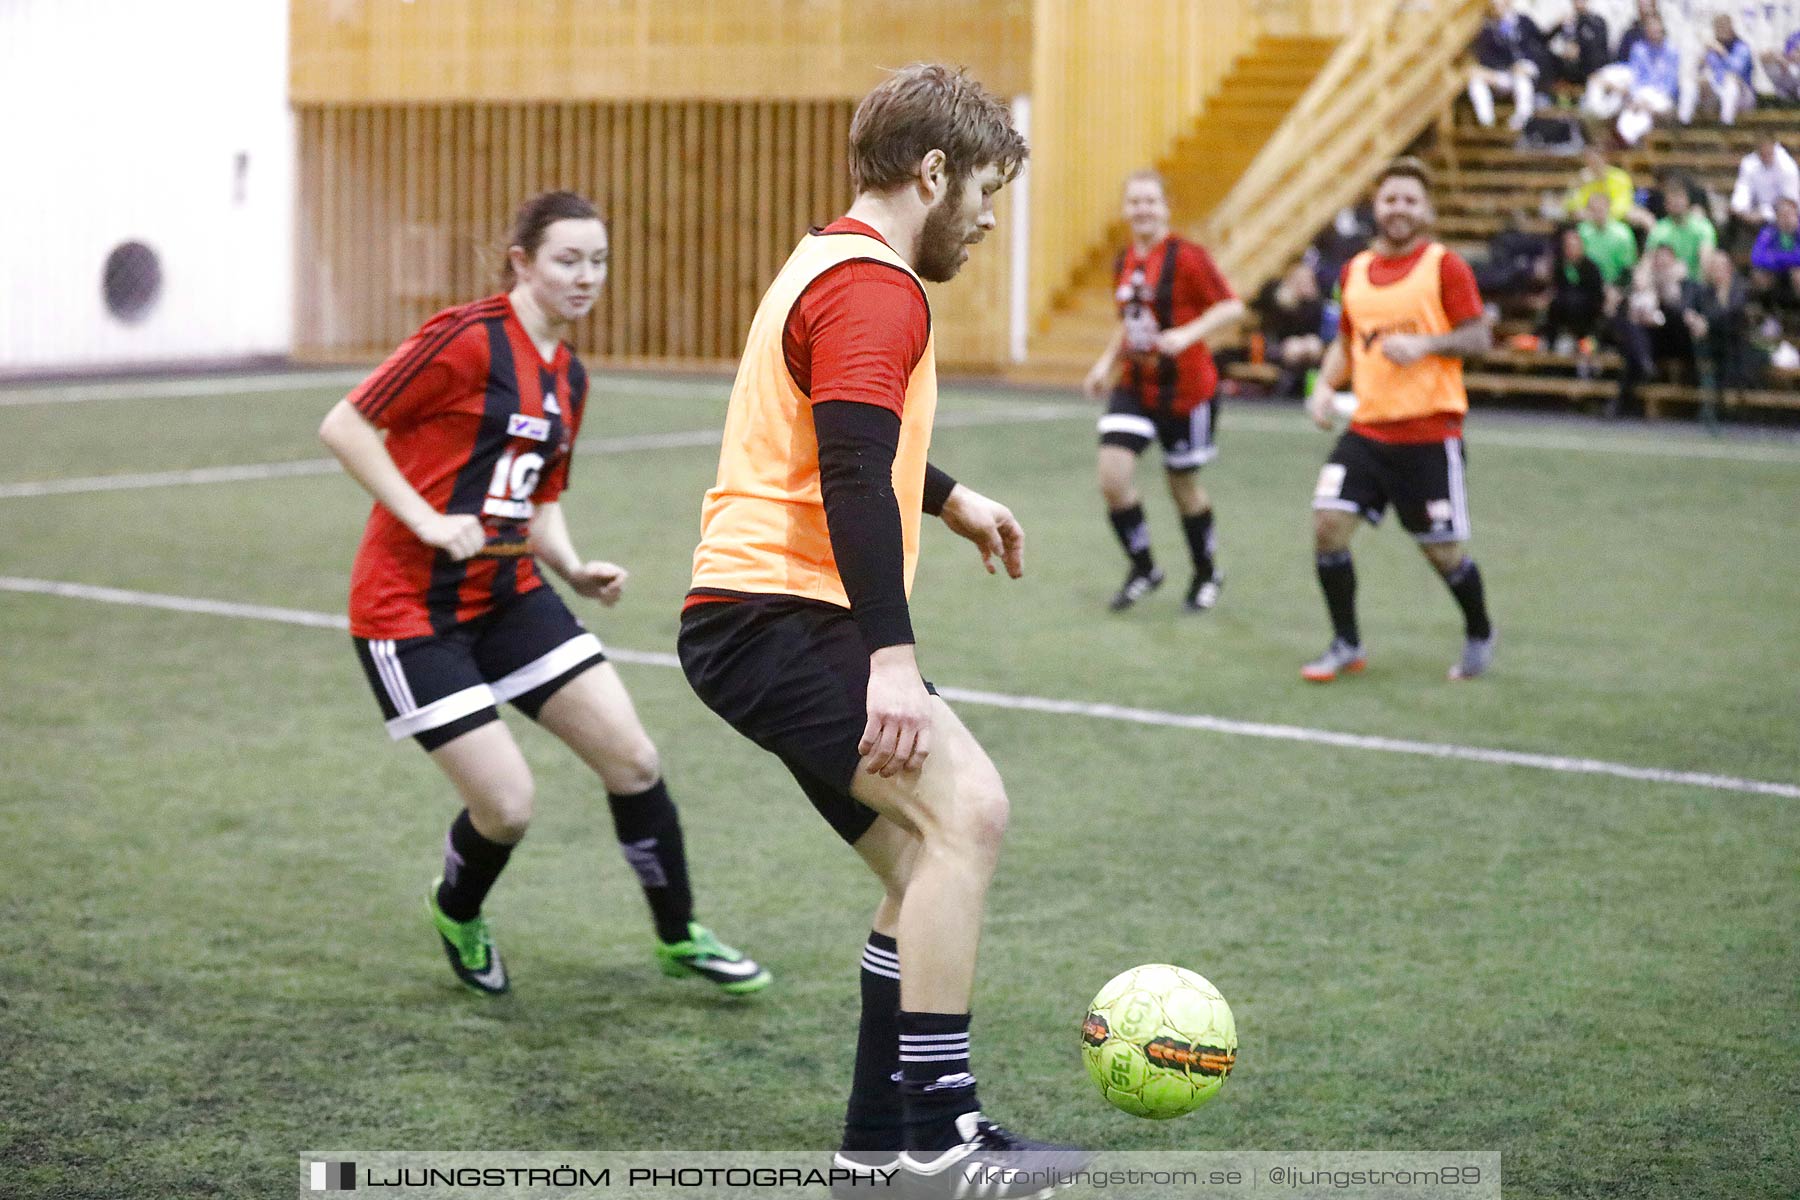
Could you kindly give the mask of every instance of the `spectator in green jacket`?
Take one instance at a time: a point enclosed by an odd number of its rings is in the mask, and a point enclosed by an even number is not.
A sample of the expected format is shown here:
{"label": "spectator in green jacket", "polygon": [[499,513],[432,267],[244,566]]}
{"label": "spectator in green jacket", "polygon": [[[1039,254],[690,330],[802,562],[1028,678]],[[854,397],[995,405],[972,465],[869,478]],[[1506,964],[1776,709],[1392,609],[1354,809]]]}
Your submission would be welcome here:
{"label": "spectator in green jacket", "polygon": [[1584,217],[1577,229],[1587,256],[1594,261],[1609,289],[1617,288],[1628,276],[1638,257],[1637,243],[1629,227],[1611,214],[1607,197],[1597,193],[1589,199]]}
{"label": "spectator in green jacket", "polygon": [[1686,268],[1690,278],[1700,279],[1706,254],[1718,244],[1716,230],[1708,216],[1694,203],[1692,182],[1684,176],[1674,176],[1666,184],[1664,190],[1665,216],[1651,228],[1644,249],[1646,255],[1658,245],[1668,244]]}

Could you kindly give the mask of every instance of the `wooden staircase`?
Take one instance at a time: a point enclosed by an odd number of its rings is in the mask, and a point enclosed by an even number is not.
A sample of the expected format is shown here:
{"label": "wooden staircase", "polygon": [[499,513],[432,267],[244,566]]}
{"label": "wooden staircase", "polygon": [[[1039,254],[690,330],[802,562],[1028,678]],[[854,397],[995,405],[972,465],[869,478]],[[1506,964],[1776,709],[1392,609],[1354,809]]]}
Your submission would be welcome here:
{"label": "wooden staircase", "polygon": [[[1189,131],[1155,164],[1168,182],[1176,227],[1191,237],[1201,220],[1224,198],[1332,54],[1336,41],[1330,38],[1271,36],[1260,38],[1248,54],[1239,59]],[[1105,230],[1059,293],[1050,313],[1034,328],[1028,361],[1013,368],[1007,377],[1023,382],[1062,383],[1081,379],[1111,334],[1115,318],[1111,296],[1111,271],[1114,258],[1128,237],[1122,221],[1115,221]]]}

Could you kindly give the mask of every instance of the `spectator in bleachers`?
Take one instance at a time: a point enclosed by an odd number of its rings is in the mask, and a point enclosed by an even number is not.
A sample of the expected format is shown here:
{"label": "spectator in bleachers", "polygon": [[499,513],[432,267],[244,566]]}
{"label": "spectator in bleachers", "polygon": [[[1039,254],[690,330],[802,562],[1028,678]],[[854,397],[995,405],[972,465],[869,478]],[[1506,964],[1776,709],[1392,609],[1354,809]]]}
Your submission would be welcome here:
{"label": "spectator in bleachers", "polygon": [[1633,49],[1637,44],[1645,39],[1645,28],[1648,21],[1654,18],[1659,18],[1659,8],[1655,0],[1638,0],[1636,7],[1638,17],[1623,33],[1613,58],[1616,63],[1628,63]]}
{"label": "spectator in bleachers", "polygon": [[1668,362],[1691,364],[1694,357],[1693,336],[1686,320],[1689,275],[1672,248],[1666,244],[1657,246],[1640,262],[1632,275],[1629,295],[1614,321],[1614,331],[1623,358],[1619,392],[1606,410],[1609,417],[1634,401],[1637,384],[1654,376],[1660,363]]}
{"label": "spectator in bleachers", "polygon": [[1754,106],[1755,95],[1752,83],[1754,59],[1750,45],[1736,34],[1731,17],[1722,13],[1714,17],[1712,37],[1704,44],[1702,61],[1694,77],[1683,80],[1679,116],[1682,125],[1692,124],[1699,103],[1706,102],[1709,111],[1716,109],[1722,125],[1734,125],[1738,113]]}
{"label": "spectator in bleachers", "polygon": [[1547,32],[1547,46],[1554,69],[1554,82],[1573,86],[1577,93],[1584,90],[1590,77],[1609,61],[1609,35],[1604,19],[1599,15],[1590,11],[1588,0],[1573,0],[1572,10],[1566,18]]}
{"label": "spectator in bleachers", "polygon": [[[1354,206],[1345,206],[1335,214],[1332,221],[1316,237],[1312,245],[1315,279],[1323,295],[1335,291],[1343,266],[1369,245],[1374,233],[1372,207],[1364,203]],[[1325,324],[1335,330],[1335,317],[1330,317]],[[1321,333],[1328,341],[1334,335],[1325,329]]]}
{"label": "spectator in bleachers", "polygon": [[1489,239],[1487,259],[1473,266],[1478,289],[1484,300],[1496,302],[1524,299],[1542,294],[1549,283],[1552,253],[1549,239],[1527,230],[1525,214],[1512,210],[1504,215],[1501,229]]}
{"label": "spectator in bleachers", "polygon": [[1253,305],[1260,318],[1260,331],[1264,339],[1266,359],[1281,370],[1273,391],[1278,397],[1299,397],[1304,376],[1322,360],[1325,344],[1321,334],[1324,305],[1313,270],[1305,261],[1295,263],[1281,279],[1267,283]]}
{"label": "spectator in bleachers", "polygon": [[1571,216],[1578,218],[1586,212],[1592,196],[1601,195],[1607,200],[1610,214],[1614,219],[1627,220],[1634,206],[1634,190],[1632,178],[1624,168],[1609,164],[1603,147],[1590,137],[1583,152],[1583,168],[1565,198],[1564,207]]}
{"label": "spectator in bleachers", "polygon": [[1763,133],[1754,151],[1741,160],[1730,202],[1731,214],[1754,226],[1760,226],[1774,219],[1776,201],[1783,197],[1800,200],[1800,168],[1786,148],[1780,145],[1773,133]]}
{"label": "spectator in bleachers", "polygon": [[1514,130],[1523,129],[1535,108],[1536,85],[1540,70],[1537,60],[1542,54],[1542,37],[1531,18],[1515,11],[1512,0],[1492,0],[1492,12],[1477,35],[1473,48],[1476,61],[1468,86],[1468,93],[1478,119],[1483,126],[1492,126],[1496,121],[1494,93],[1511,94],[1516,106],[1508,124]]}
{"label": "spectator in bleachers", "polygon": [[1663,189],[1663,201],[1666,214],[1652,226],[1645,243],[1645,253],[1660,245],[1668,245],[1673,249],[1691,277],[1699,279],[1704,259],[1718,243],[1716,229],[1702,208],[1694,202],[1694,185],[1686,176],[1674,175],[1669,178]]}
{"label": "spectator in bleachers", "polygon": [[1774,220],[1776,201],[1784,196],[1800,201],[1800,168],[1786,149],[1778,143],[1773,133],[1765,132],[1761,136],[1755,149],[1741,160],[1729,202],[1729,213],[1724,243],[1733,253],[1742,256],[1755,240],[1761,229]]}
{"label": "spectator in bleachers", "polygon": [[1789,35],[1780,51],[1770,51],[1762,57],[1762,64],[1777,97],[1788,102],[1800,102],[1800,29]]}
{"label": "spectator in bleachers", "polygon": [[1758,236],[1751,253],[1752,285],[1758,301],[1768,308],[1800,309],[1800,201],[1784,197],[1775,204],[1775,218]]}
{"label": "spectator in bleachers", "polygon": [[1559,232],[1557,260],[1552,268],[1552,294],[1538,333],[1542,342],[1560,354],[1572,353],[1582,339],[1590,339],[1597,330],[1606,306],[1606,287],[1598,267],[1586,253],[1581,235],[1574,226],[1566,226]]}
{"label": "spectator in bleachers", "polygon": [[1587,257],[1595,263],[1605,284],[1610,288],[1622,287],[1638,258],[1637,240],[1625,223],[1611,216],[1606,197],[1600,194],[1591,197],[1583,219],[1576,227]]}
{"label": "spectator in bleachers", "polygon": [[1704,394],[1701,419],[1710,426],[1715,424],[1720,389],[1752,386],[1755,374],[1750,346],[1747,289],[1729,254],[1717,248],[1708,252],[1701,277],[1690,284],[1685,319],[1693,342],[1696,364]]}
{"label": "spectator in bleachers", "polygon": [[1615,128],[1621,140],[1628,146],[1635,146],[1650,132],[1656,118],[1667,116],[1673,112],[1680,87],[1680,55],[1668,40],[1660,17],[1652,16],[1644,21],[1644,38],[1632,47],[1628,65],[1631,72],[1630,93],[1621,110]]}
{"label": "spectator in bleachers", "polygon": [[1618,117],[1631,95],[1634,77],[1629,64],[1632,53],[1638,43],[1644,40],[1644,25],[1658,16],[1654,0],[1639,0],[1637,7],[1637,20],[1625,31],[1609,63],[1601,67],[1590,75],[1582,106],[1587,115],[1609,122]]}

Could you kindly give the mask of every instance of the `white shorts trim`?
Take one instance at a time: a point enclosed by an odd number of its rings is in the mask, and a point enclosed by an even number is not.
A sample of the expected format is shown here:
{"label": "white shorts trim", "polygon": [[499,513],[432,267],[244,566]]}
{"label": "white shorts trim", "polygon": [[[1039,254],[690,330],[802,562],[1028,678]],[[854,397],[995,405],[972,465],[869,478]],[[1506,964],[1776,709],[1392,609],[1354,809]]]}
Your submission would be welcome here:
{"label": "white shorts trim", "polygon": [[1151,440],[1156,438],[1157,432],[1154,422],[1147,417],[1123,413],[1106,413],[1098,419],[1098,431],[1103,434],[1108,433],[1124,433],[1142,437]]}
{"label": "white shorts trim", "polygon": [[1462,442],[1460,438],[1450,438],[1444,443],[1448,461],[1449,498],[1452,506],[1452,523],[1451,528],[1454,540],[1468,540],[1472,531],[1468,505]]}
{"label": "white shorts trim", "polygon": [[1315,510],[1326,509],[1360,514],[1364,513],[1362,507],[1353,501],[1327,497],[1314,497],[1311,507]]}
{"label": "white shorts trim", "polygon": [[398,741],[425,731],[441,727],[496,704],[495,695],[487,684],[478,684],[443,697],[421,708],[417,708],[387,721],[385,725],[391,739]]}
{"label": "white shorts trim", "polygon": [[397,713],[404,716],[415,711],[418,707],[395,652],[393,639],[383,640],[369,640],[368,645],[369,652],[389,699]]}
{"label": "white shorts trim", "polygon": [[568,640],[537,659],[521,667],[489,685],[493,696],[500,701],[508,701],[554,679],[561,674],[590,658],[603,653],[602,643],[591,633],[582,633]]}
{"label": "white shorts trim", "polygon": [[1188,449],[1184,451],[1164,451],[1164,465],[1166,470],[1175,471],[1195,469],[1208,463],[1216,456],[1217,448],[1211,439],[1211,424],[1212,404],[1208,402],[1199,405],[1190,412],[1188,419]]}

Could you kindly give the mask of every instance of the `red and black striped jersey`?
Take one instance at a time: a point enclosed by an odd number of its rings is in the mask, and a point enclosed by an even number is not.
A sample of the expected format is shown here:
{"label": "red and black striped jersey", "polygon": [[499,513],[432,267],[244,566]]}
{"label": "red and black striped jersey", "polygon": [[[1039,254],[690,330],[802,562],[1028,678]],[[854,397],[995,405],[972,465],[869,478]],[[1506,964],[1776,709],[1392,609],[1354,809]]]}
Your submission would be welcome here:
{"label": "red and black striped jersey", "polygon": [[587,373],[565,342],[545,362],[504,294],[439,312],[348,396],[354,408],[387,434],[386,449],[410,484],[439,512],[480,516],[488,542],[477,556],[459,563],[422,542],[385,507],[374,505],[351,572],[350,632],[361,638],[400,639],[444,632],[542,584],[526,542],[534,505],[558,499],[567,485],[571,454],[588,391]]}
{"label": "red and black striped jersey", "polygon": [[1180,416],[1211,400],[1218,385],[1217,367],[1205,342],[1200,340],[1177,358],[1158,354],[1153,346],[1158,332],[1188,323],[1215,305],[1234,298],[1234,292],[1203,247],[1172,234],[1141,254],[1133,244],[1120,253],[1115,263],[1115,302],[1125,329],[1121,353],[1124,368],[1121,386],[1138,398],[1147,411]]}

